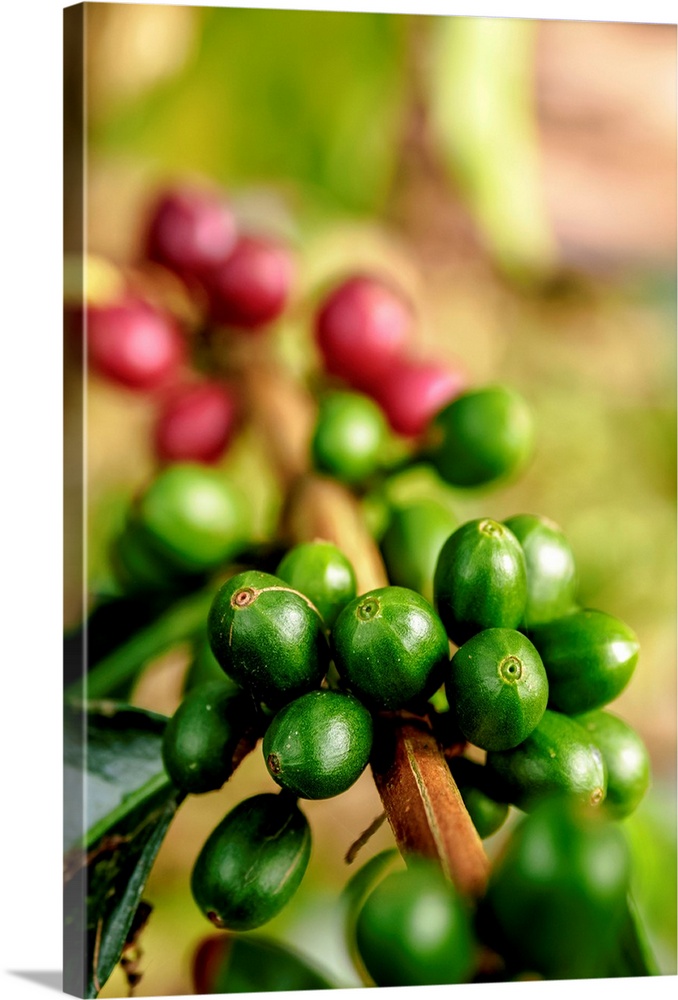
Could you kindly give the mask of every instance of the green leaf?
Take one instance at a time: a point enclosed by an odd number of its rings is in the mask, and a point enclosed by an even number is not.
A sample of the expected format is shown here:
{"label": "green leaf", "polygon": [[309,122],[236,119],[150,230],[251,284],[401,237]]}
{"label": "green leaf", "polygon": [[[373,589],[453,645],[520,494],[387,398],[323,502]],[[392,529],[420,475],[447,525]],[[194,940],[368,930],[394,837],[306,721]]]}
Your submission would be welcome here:
{"label": "green leaf", "polygon": [[104,698],[118,691],[120,687],[131,682],[150,659],[161,654],[176,644],[199,635],[204,631],[208,613],[214,594],[211,590],[193,593],[176,602],[148,626],[138,631],[125,643],[97,663],[87,675],[69,686],[65,693],[68,700],[81,700],[86,696],[88,700]]}
{"label": "green leaf", "polygon": [[64,846],[65,850],[64,925],[65,948],[64,984],[80,995],[95,997],[119,961],[135,921],[147,879],[163,839],[182,797],[164,771],[161,754],[165,717],[121,704],[102,702],[82,706],[66,704],[64,723]]}
{"label": "green leaf", "polygon": [[534,82],[534,58],[537,23],[517,18],[447,17],[435,20],[428,82],[433,136],[465,198],[498,265],[516,279],[548,275],[555,262],[555,243],[545,209],[540,173],[539,141],[535,111]]}

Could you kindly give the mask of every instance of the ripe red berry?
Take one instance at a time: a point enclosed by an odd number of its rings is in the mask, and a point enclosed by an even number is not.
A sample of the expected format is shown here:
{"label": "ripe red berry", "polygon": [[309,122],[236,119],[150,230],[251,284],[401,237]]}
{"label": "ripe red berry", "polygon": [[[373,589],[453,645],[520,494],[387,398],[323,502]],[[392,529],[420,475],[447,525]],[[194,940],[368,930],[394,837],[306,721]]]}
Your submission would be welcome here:
{"label": "ripe red berry", "polygon": [[205,463],[216,462],[225,452],[232,439],[238,415],[237,401],[232,391],[225,384],[211,381],[203,381],[181,386],[170,393],[163,403],[159,413],[155,429],[155,449],[160,460],[166,462],[195,461]]}
{"label": "ripe red berry", "polygon": [[229,206],[220,194],[211,191],[187,188],[167,191],[156,204],[151,216],[146,237],[146,254],[149,259],[161,264],[186,279],[199,278],[207,271],[226,258],[234,247],[237,237],[235,218]]}
{"label": "ripe red berry", "polygon": [[410,305],[400,292],[379,277],[361,274],[352,276],[337,287],[324,299],[316,316],[315,335],[327,372],[346,380],[351,386],[365,391],[381,377],[408,340],[413,323],[413,315]]}
{"label": "ripe red berry", "polygon": [[384,411],[393,430],[404,436],[417,436],[423,433],[433,416],[466,387],[467,379],[463,370],[435,361],[423,361],[402,357],[395,360],[384,376],[373,388],[371,393]]}
{"label": "ripe red berry", "polygon": [[245,236],[240,238],[229,257],[211,271],[205,282],[210,300],[210,316],[216,322],[255,330],[278,318],[287,303],[293,279],[293,262],[289,250],[282,245],[262,237]]}
{"label": "ripe red berry", "polygon": [[166,385],[176,377],[185,356],[185,343],[180,329],[170,316],[160,312],[141,300],[129,299],[114,305],[88,308],[86,325],[88,360],[93,369],[114,382],[136,390],[153,390]]}

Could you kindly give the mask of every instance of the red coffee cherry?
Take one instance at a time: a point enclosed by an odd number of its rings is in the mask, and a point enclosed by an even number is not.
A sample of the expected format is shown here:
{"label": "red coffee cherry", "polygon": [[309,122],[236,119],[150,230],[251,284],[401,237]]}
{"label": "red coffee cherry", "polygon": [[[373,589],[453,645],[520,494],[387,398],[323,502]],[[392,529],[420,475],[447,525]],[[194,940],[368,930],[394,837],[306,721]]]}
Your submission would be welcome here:
{"label": "red coffee cherry", "polygon": [[413,324],[413,314],[409,303],[401,293],[381,278],[360,273],[349,278],[333,290],[322,302],[315,319],[315,335],[327,372],[346,380],[352,387],[367,390],[381,377],[408,340]]}
{"label": "red coffee cherry", "polygon": [[413,437],[422,434],[435,414],[461,392],[466,387],[467,379],[463,370],[436,361],[416,360],[404,356],[395,360],[383,377],[374,387],[372,394],[384,411],[393,430],[402,435]]}
{"label": "red coffee cherry", "polygon": [[178,387],[167,396],[160,409],[155,429],[155,448],[158,458],[165,462],[195,461],[205,463],[216,462],[226,451],[233,437],[238,415],[237,400],[232,390],[225,384],[213,381],[201,381]]}
{"label": "red coffee cherry", "polygon": [[153,390],[167,385],[176,377],[185,357],[185,344],[181,331],[172,317],[157,310],[141,300],[129,299],[121,303],[104,307],[90,307],[87,311],[86,329],[88,360],[93,369],[112,381],[134,390]]}
{"label": "red coffee cherry", "polygon": [[165,192],[159,199],[152,212],[146,236],[146,254],[149,259],[161,264],[184,278],[198,278],[226,258],[234,248],[237,237],[236,222],[231,209],[223,197],[217,192],[190,188],[179,188]]}
{"label": "red coffee cherry", "polygon": [[231,254],[220,264],[211,271],[205,282],[209,298],[209,310],[211,319],[218,323],[251,329],[256,329],[266,325],[279,317],[287,303],[292,285],[294,268],[291,253],[286,247],[269,239],[251,236],[243,236],[238,241]]}

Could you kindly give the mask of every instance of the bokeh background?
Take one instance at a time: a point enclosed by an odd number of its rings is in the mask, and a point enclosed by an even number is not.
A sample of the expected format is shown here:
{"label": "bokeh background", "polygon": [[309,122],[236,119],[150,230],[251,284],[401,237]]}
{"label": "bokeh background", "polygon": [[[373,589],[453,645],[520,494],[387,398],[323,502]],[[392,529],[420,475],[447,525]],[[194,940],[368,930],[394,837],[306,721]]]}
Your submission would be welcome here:
{"label": "bokeh background", "polygon": [[[576,551],[582,602],[617,615],[638,631],[642,654],[634,679],[612,709],[637,728],[650,748],[654,773],[653,791],[626,825],[636,856],[636,895],[663,973],[676,974],[676,25],[282,11],[86,3],[86,242],[98,281],[135,262],[148,203],[168,180],[197,177],[224,187],[243,222],[290,240],[298,254],[299,276],[291,309],[269,335],[268,349],[302,378],[317,366],[311,335],[312,306],[321,287],[350,268],[373,267],[392,275],[416,304],[418,350],[463,363],[473,384],[504,380],[522,391],[535,411],[539,438],[534,461],[519,482],[500,490],[454,495],[459,518],[541,512],[561,524]],[[211,930],[189,897],[189,869],[207,835],[233,803],[274,785],[255,752],[222,791],[187,800],[169,832],[145,893],[155,909],[143,936],[139,996],[191,993],[190,963],[197,942]],[[153,474],[150,402],[91,377],[88,382],[86,438],[88,593],[91,605],[111,586],[107,550],[129,496]],[[339,893],[350,873],[342,858],[351,843],[382,809],[367,773],[341,799],[307,803],[315,842],[309,872],[296,899],[265,931],[292,944],[347,987],[359,984],[343,946]],[[223,463],[249,489],[262,535],[273,529],[281,501],[266,461],[266,444],[244,431]],[[146,669],[133,695],[135,703],[170,714],[176,706],[189,651],[180,647]],[[77,374],[66,369],[65,430],[77,433]],[[81,606],[76,572],[65,584],[65,626],[78,626]],[[363,861],[393,841],[383,827],[358,857]],[[101,995],[124,995],[128,987],[116,972]],[[78,245],[67,194],[66,241]],[[81,531],[74,502],[66,539]],[[81,56],[76,45],[65,60],[75,68]],[[486,843],[491,854],[499,848],[501,832]]]}

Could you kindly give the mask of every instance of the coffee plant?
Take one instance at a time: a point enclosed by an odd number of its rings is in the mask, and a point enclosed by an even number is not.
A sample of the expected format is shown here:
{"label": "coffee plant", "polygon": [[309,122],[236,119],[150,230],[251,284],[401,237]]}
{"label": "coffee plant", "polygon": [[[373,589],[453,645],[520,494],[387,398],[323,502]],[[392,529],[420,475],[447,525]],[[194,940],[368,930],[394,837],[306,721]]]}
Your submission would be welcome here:
{"label": "coffee plant", "polygon": [[[318,363],[305,391],[312,395],[311,418],[298,433],[296,385],[266,357],[268,333],[296,301],[295,251],[275,237],[243,230],[221,190],[179,185],[160,193],[148,210],[139,259],[112,301],[85,302],[83,325],[92,376],[147,396],[155,410],[154,473],[130,500],[109,552],[117,586],[114,600],[90,611],[90,634],[105,638],[85,677],[73,679],[66,692],[66,780],[83,781],[76,766],[86,741],[86,781],[93,792],[82,832],[74,827],[66,860],[67,933],[87,940],[82,974],[86,996],[97,996],[119,962],[133,987],[140,973],[134,955],[150,912],[143,890],[165,834],[185,798],[221,790],[247,755],[258,755],[271,791],[243,797],[194,851],[189,891],[208,931],[194,958],[195,989],[200,993],[338,986],[287,947],[254,934],[286,908],[303,882],[315,840],[305,803],[340,796],[369,771],[396,844],[347,876],[344,894],[346,947],[365,986],[408,986],[493,981],[650,975],[655,969],[630,893],[631,862],[622,822],[642,801],[651,781],[649,755],[639,735],[609,708],[632,680],[640,649],[632,627],[603,610],[580,605],[574,555],[564,531],[541,511],[461,519],[433,496],[396,503],[389,488],[401,473],[424,466],[441,487],[500,489],[529,467],[538,431],[529,401],[510,384],[471,385],[466,371],[412,349],[417,310],[389,275],[345,272],[315,294],[307,347]],[[266,538],[256,536],[249,497],[219,463],[247,427],[264,436],[285,497],[276,531]],[[183,682],[183,698],[171,718],[131,705],[129,691],[150,659],[186,640],[196,651]],[[482,842],[505,826],[505,844],[492,865]],[[371,835],[356,829],[355,856]]]}

